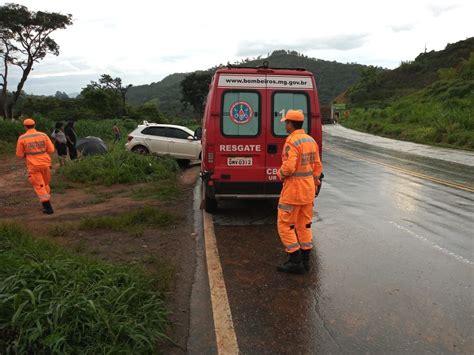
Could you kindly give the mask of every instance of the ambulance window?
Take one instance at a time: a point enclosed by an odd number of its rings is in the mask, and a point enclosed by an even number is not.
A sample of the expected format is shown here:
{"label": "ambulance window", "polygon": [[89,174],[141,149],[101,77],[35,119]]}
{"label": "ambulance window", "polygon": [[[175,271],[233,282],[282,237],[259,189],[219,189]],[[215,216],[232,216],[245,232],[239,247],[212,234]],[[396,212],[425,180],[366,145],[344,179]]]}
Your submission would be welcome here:
{"label": "ambulance window", "polygon": [[227,136],[257,136],[259,133],[260,122],[259,101],[259,94],[255,92],[239,92],[234,91],[224,93],[223,99],[222,120],[222,133]]}
{"label": "ambulance window", "polygon": [[273,129],[273,134],[277,136],[287,136],[285,128],[285,124],[280,121],[284,114],[290,109],[302,110],[304,114],[305,119],[303,124],[303,128],[308,133],[308,124],[309,118],[308,111],[308,99],[306,94],[300,93],[275,93],[273,99],[273,124],[272,122]]}

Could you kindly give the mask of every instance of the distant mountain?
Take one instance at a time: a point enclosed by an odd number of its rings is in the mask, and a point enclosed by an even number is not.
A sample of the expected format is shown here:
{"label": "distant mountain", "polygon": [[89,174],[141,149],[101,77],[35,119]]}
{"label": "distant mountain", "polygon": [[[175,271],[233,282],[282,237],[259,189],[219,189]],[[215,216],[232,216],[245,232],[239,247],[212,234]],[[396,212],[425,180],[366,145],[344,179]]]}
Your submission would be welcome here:
{"label": "distant mountain", "polygon": [[[279,50],[273,52],[268,58],[247,59],[237,63],[233,63],[234,66],[258,66],[262,65],[264,61],[268,61],[271,68],[272,67],[299,68],[303,67],[314,74],[316,79],[320,100],[322,104],[328,104],[339,94],[358,81],[359,77],[359,72],[367,66],[353,63],[344,64],[333,61],[328,61],[311,58],[293,51]],[[176,73],[165,77],[162,81],[146,85],[136,86],[129,89],[127,93],[127,99],[130,103],[137,104],[149,103],[157,105],[160,111],[169,114],[189,117],[192,113],[190,109],[184,107],[181,101],[180,83],[188,73]],[[206,70],[214,72],[219,66]]]}

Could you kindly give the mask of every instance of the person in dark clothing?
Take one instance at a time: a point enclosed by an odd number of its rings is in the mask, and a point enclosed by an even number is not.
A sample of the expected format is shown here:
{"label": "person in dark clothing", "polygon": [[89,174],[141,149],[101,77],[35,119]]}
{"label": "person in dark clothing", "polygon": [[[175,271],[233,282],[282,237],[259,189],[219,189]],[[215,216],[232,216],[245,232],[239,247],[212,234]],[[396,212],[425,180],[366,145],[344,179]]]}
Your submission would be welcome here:
{"label": "person in dark clothing", "polygon": [[67,140],[66,136],[64,132],[64,124],[61,122],[56,122],[54,131],[51,135],[54,139],[54,144],[58,155],[60,166],[64,166],[66,162],[67,154]]}
{"label": "person in dark clothing", "polygon": [[71,120],[66,124],[65,129],[65,133],[67,140],[67,146],[69,154],[70,159],[73,160],[77,159],[77,151],[76,147],[77,139],[77,135],[75,131],[75,126],[74,128],[75,122]]}

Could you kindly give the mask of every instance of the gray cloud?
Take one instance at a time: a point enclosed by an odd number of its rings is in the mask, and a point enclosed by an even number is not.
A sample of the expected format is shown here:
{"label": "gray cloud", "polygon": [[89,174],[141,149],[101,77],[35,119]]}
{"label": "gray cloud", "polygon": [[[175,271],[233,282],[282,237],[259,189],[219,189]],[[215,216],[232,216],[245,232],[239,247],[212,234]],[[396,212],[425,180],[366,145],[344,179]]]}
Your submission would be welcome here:
{"label": "gray cloud", "polygon": [[412,30],[415,26],[415,24],[400,24],[398,25],[394,25],[390,26],[393,32],[399,32],[408,31]]}
{"label": "gray cloud", "polygon": [[350,34],[348,35],[342,35],[330,36],[322,38],[309,38],[291,42],[275,41],[244,41],[240,42],[237,52],[237,56],[251,56],[260,55],[280,49],[294,50],[301,52],[312,50],[324,50],[331,49],[344,51],[361,47],[367,40],[367,34]]}
{"label": "gray cloud", "polygon": [[189,58],[191,56],[187,55],[171,55],[169,56],[162,56],[158,58],[157,58],[160,62],[167,63],[173,63],[185,60]]}
{"label": "gray cloud", "polygon": [[431,4],[427,6],[429,9],[435,17],[437,17],[448,11],[452,10],[459,7],[459,4],[447,5],[441,6],[433,4]]}

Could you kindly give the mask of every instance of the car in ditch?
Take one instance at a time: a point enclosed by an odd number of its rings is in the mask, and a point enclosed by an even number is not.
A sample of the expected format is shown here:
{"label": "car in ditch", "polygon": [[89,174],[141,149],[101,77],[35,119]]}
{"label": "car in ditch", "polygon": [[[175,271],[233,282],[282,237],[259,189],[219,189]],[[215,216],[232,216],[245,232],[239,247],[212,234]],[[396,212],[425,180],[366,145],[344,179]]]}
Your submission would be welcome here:
{"label": "car in ditch", "polygon": [[129,134],[125,146],[128,151],[145,154],[168,155],[178,160],[185,161],[197,160],[201,159],[201,146],[200,127],[194,132],[190,129],[183,126],[168,124],[149,123],[145,121]]}

